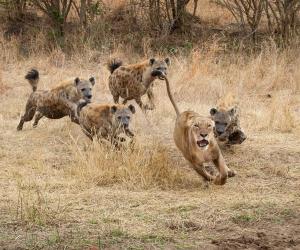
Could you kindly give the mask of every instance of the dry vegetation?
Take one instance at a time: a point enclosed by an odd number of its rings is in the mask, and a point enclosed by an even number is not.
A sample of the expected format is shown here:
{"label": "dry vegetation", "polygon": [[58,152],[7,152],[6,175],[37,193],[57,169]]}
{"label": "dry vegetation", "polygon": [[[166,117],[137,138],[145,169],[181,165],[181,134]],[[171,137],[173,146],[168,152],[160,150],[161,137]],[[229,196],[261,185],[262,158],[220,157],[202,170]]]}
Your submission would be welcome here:
{"label": "dry vegetation", "polygon": [[[23,131],[17,132],[16,127],[31,89],[24,78],[26,71],[32,67],[38,68],[41,74],[40,89],[52,86],[62,79],[76,76],[87,77],[92,75],[96,77],[94,102],[113,102],[106,83],[109,73],[105,66],[106,60],[112,56],[122,57],[127,62],[135,62],[152,54],[146,40],[138,54],[117,44],[108,52],[84,48],[84,52],[68,54],[59,49],[48,52],[31,51],[26,59],[20,53],[18,40],[1,38],[0,98],[0,247],[6,249],[203,249],[298,249],[300,245],[300,192],[300,49],[292,46],[280,51],[273,42],[263,44],[259,53],[234,53],[224,50],[224,44],[217,41],[202,44],[201,48],[193,48],[190,53],[176,53],[171,57],[172,63],[169,75],[175,97],[181,110],[191,109],[206,115],[219,98],[230,91],[238,96],[241,109],[241,124],[249,138],[243,144],[223,151],[227,164],[238,172],[237,176],[229,180],[225,186],[205,186],[197,174],[189,168],[172,141],[172,135],[175,113],[167,97],[164,82],[156,81],[155,88],[157,109],[145,116],[139,109],[132,124],[136,137],[134,145],[117,152],[106,146],[90,142],[77,125],[72,123],[66,118],[59,120],[42,119],[37,129],[33,129],[29,123],[25,125]],[[43,44],[43,37],[35,42],[37,47]]]}

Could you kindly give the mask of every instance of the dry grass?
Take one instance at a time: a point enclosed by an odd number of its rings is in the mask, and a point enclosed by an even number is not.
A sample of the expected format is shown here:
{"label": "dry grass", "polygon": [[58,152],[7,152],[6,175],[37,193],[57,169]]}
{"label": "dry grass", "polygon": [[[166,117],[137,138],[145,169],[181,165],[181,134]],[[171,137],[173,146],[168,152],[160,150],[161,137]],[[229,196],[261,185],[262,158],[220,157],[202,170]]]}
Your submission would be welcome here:
{"label": "dry grass", "polygon": [[66,174],[70,175],[80,183],[89,183],[93,186],[110,186],[117,184],[131,190],[150,189],[171,189],[184,188],[194,185],[181,169],[172,162],[168,155],[167,148],[161,144],[153,141],[154,139],[150,137],[142,144],[137,142],[133,145],[124,145],[123,149],[117,151],[109,145],[105,145],[95,142],[86,149],[81,149],[77,143],[70,144],[72,154],[74,154],[74,166],[66,170]]}
{"label": "dry grass", "polygon": [[[237,171],[238,175],[222,187],[202,185],[202,180],[188,166],[174,146],[172,136],[175,115],[166,94],[164,83],[156,82],[155,87],[157,109],[145,117],[139,109],[133,123],[136,140],[135,145],[116,152],[109,147],[89,142],[78,127],[66,118],[59,120],[43,120],[35,130],[27,122],[23,131],[17,132],[16,127],[31,89],[24,79],[25,72],[32,67],[39,68],[41,75],[40,89],[52,86],[62,79],[77,76],[87,77],[92,75],[96,77],[95,102],[112,102],[107,85],[108,72],[105,68],[105,63],[109,56],[103,55],[99,58],[99,52],[86,49],[85,55],[66,56],[62,51],[53,51],[50,55],[34,54],[25,60],[19,57],[13,42],[2,44],[2,80],[9,89],[1,93],[0,108],[0,214],[0,245],[7,249],[61,249],[85,249],[95,245],[100,248],[161,249],[182,249],[217,248],[238,249],[266,247],[272,249],[299,248],[299,238],[300,118],[300,103],[299,49],[279,51],[273,46],[268,46],[258,55],[220,55],[217,43],[206,45],[204,50],[195,50],[188,59],[182,56],[172,57],[172,66],[169,74],[175,96],[181,110],[191,109],[207,115],[210,108],[217,104],[218,99],[230,91],[237,95],[241,108],[241,123],[248,136],[246,143],[223,152],[228,165]],[[119,48],[114,54],[128,56],[125,61],[130,63],[141,59]],[[145,55],[148,50],[145,45]]]}

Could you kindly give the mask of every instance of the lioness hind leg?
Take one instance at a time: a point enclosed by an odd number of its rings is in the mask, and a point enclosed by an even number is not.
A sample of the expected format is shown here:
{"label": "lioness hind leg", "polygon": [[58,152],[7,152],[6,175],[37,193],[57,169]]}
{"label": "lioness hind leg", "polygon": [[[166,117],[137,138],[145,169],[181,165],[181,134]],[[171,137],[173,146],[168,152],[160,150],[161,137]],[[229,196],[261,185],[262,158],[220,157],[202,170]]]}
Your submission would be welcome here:
{"label": "lioness hind leg", "polygon": [[218,185],[224,185],[226,183],[228,175],[228,169],[229,169],[226,165],[225,161],[222,155],[220,154],[218,158],[214,160],[213,161],[213,162],[219,171],[219,173],[216,177],[214,181],[215,184]]}
{"label": "lioness hind leg", "polygon": [[193,169],[200,175],[202,176],[205,181],[214,181],[215,179],[215,177],[207,172],[202,164],[196,164],[198,165],[190,164]]}

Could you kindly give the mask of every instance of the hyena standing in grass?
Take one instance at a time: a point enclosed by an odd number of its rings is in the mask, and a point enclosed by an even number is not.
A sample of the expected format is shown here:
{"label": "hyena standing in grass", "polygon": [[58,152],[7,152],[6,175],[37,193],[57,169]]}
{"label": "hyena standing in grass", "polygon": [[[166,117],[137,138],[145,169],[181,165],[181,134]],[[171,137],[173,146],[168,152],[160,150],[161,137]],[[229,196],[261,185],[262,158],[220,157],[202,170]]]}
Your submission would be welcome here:
{"label": "hyena standing in grass", "polygon": [[132,138],[134,135],[130,129],[130,126],[132,119],[133,114],[135,114],[135,107],[132,105],[127,106],[123,105],[119,105],[101,104],[94,103],[86,105],[86,103],[83,103],[78,106],[79,113],[79,117],[80,125],[83,131],[88,137],[89,139],[93,140],[94,138],[99,139],[104,139],[111,142],[114,146],[119,146],[119,143],[126,140],[125,138],[121,138],[120,134],[124,132],[128,137]]}
{"label": "hyena standing in grass", "polygon": [[215,123],[215,130],[214,128],[215,135],[219,142],[224,143],[227,145],[240,144],[247,138],[245,134],[240,126],[239,113],[238,103],[235,96],[231,92],[225,96],[225,97],[221,98],[218,102],[217,108],[212,108],[210,111],[211,117]]}
{"label": "hyena standing in grass", "polygon": [[[126,104],[128,100],[133,100],[133,98],[143,111],[155,109],[154,108],[153,81],[157,79],[163,80],[167,74],[167,70],[170,64],[170,59],[158,60],[152,58],[152,59],[136,64],[122,66],[122,62],[117,60],[113,60],[108,63],[108,68],[111,73],[109,80],[109,88],[112,95],[115,103],[119,103],[119,97],[123,98],[123,104]],[[150,106],[142,103],[141,97],[147,93],[150,102]]]}
{"label": "hyena standing in grass", "polygon": [[27,73],[25,77],[29,82],[32,87],[32,92],[27,101],[24,115],[21,118],[16,130],[22,130],[24,122],[27,122],[32,120],[35,115],[33,127],[37,126],[40,119],[44,116],[51,119],[59,119],[66,116],[70,116],[72,122],[79,123],[77,109],[78,104],[82,101],[86,102],[90,102],[92,97],[92,89],[95,83],[94,77],[92,77],[88,80],[80,79],[78,77],[73,80],[70,80],[59,83],[57,86],[49,90],[37,90],[37,86],[39,81],[39,71],[33,69]]}

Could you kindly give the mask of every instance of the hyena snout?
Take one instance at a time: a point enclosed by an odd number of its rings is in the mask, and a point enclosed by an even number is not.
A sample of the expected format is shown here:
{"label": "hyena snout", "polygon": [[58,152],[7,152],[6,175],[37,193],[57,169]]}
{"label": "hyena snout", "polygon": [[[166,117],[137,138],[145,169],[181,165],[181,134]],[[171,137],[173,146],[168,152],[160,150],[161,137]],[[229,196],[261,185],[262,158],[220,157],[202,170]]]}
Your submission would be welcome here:
{"label": "hyena snout", "polygon": [[129,128],[129,121],[130,123],[129,118],[125,117],[121,117],[123,118],[119,119],[119,123],[122,128],[127,129]]}
{"label": "hyena snout", "polygon": [[225,131],[226,130],[226,126],[224,125],[218,125],[220,126],[216,126],[215,132],[216,130],[217,135],[222,135]]}
{"label": "hyena snout", "polygon": [[153,77],[157,77],[162,80],[166,77],[167,73],[166,70],[156,69],[154,70],[153,70],[151,74]]}

